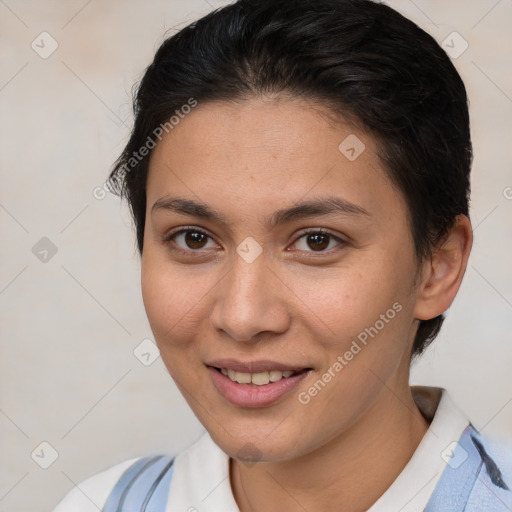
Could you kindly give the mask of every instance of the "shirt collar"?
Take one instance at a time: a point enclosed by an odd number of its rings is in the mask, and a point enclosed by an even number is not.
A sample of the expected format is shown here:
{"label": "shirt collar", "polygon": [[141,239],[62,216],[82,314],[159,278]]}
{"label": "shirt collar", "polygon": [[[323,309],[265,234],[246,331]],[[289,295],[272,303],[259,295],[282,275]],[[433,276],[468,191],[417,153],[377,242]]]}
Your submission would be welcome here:
{"label": "shirt collar", "polygon": [[406,466],[387,490],[366,512],[422,512],[425,508],[430,497],[434,490],[449,459],[448,455],[452,444],[458,440],[470,422],[464,413],[457,408],[446,389],[422,386],[411,386],[413,397],[419,409],[426,418],[432,420],[428,429]]}

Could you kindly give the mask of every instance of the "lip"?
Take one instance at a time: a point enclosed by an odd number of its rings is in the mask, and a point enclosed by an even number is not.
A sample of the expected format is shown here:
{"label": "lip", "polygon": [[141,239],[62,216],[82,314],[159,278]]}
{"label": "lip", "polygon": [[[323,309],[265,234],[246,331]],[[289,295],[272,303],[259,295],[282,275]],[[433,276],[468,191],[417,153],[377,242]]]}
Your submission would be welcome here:
{"label": "lip", "polygon": [[[240,407],[251,408],[259,408],[269,406],[274,404],[288,395],[311,373],[312,369],[305,369],[299,373],[275,382],[260,386],[252,384],[240,384],[233,381],[212,366],[207,365],[213,384],[221,395],[232,404]],[[277,369],[275,362],[273,368]],[[248,373],[257,373],[254,371]]]}
{"label": "lip", "polygon": [[291,366],[287,364],[277,362],[268,360],[259,360],[243,362],[233,359],[220,359],[206,363],[206,365],[218,368],[232,369],[232,370],[245,373],[256,373],[274,370],[283,371],[300,371],[311,367],[303,366]]}

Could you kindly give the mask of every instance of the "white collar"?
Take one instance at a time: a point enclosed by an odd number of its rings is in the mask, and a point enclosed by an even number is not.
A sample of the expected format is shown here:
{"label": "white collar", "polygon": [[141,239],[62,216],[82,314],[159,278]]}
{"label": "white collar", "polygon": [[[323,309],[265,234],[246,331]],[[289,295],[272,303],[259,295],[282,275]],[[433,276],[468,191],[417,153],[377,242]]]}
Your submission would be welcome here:
{"label": "white collar", "polygon": [[[422,386],[411,386],[414,400],[424,415],[429,418],[434,417],[429,428],[406,466],[392,484],[367,512],[419,512],[423,511],[446,465],[442,452],[447,453],[451,444],[458,440],[469,423],[468,418],[455,406],[446,389]],[[229,476],[229,457],[214,442],[206,431],[196,442],[176,457],[166,512],[181,512],[185,510],[208,512],[240,512],[232,493]]]}
{"label": "white collar", "polygon": [[469,419],[457,408],[446,389],[422,386],[411,386],[413,397],[421,412],[428,418],[433,418],[427,431],[406,466],[391,485],[377,501],[366,512],[423,512],[431,495],[434,490],[449,459],[447,455],[450,451],[450,445],[458,440],[469,423]]}

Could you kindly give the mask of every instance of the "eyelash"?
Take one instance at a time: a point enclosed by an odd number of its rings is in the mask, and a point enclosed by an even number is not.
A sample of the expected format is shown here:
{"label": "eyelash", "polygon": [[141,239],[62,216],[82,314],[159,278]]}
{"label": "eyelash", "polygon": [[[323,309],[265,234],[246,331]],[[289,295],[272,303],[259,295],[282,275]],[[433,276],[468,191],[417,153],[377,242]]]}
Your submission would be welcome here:
{"label": "eyelash", "polygon": [[[183,233],[192,232],[199,233],[211,239],[213,238],[202,229],[191,226],[187,226],[179,230],[170,233],[162,237],[162,242],[169,247],[172,251],[189,256],[192,255],[199,255],[204,252],[203,250],[183,249],[177,246],[172,246],[173,239],[177,236]],[[326,235],[335,240],[341,245],[347,245],[348,242],[334,235],[324,228],[310,228],[305,230],[295,239],[294,244],[303,237],[312,234],[319,234]],[[337,248],[319,251],[301,251],[304,252],[322,255],[329,254]]]}

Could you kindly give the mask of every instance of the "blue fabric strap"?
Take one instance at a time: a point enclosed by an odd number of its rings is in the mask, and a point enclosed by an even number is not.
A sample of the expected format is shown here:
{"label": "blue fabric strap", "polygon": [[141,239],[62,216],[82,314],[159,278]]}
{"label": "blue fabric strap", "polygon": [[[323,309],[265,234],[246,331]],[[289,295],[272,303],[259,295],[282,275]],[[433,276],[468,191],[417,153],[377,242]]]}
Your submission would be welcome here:
{"label": "blue fabric strap", "polygon": [[174,469],[173,465],[174,459],[166,455],[146,456],[132,464],[122,475],[113,489],[104,507],[102,512],[165,512],[171,479]]}
{"label": "blue fabric strap", "polygon": [[508,505],[512,496],[508,488],[501,478],[500,471],[492,459],[485,451],[479,439],[479,432],[470,424],[464,431],[461,437],[455,446],[449,462],[444,470],[438,483],[424,511],[425,512],[503,512],[512,510]]}

